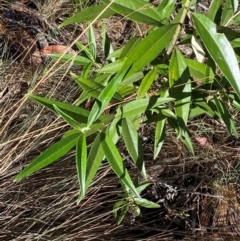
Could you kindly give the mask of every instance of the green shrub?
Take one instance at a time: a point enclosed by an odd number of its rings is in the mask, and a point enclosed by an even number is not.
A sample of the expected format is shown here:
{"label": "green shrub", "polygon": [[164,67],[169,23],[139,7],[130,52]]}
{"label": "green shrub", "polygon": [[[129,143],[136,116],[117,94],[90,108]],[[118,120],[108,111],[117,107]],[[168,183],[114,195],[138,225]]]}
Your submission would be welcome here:
{"label": "green shrub", "polygon": [[[74,105],[32,95],[28,96],[61,116],[72,128],[64,134],[61,140],[54,144],[30,163],[14,180],[18,181],[54,162],[74,148],[76,148],[76,166],[80,188],[79,203],[83,198],[104,158],[109,164],[120,180],[124,191],[123,199],[114,205],[114,214],[121,210],[119,222],[123,219],[126,213],[130,208],[135,210],[136,215],[140,214],[139,206],[155,208],[160,206],[141,197],[141,193],[149,184],[144,162],[141,139],[139,135],[139,128],[143,125],[155,123],[155,129],[153,159],[157,157],[164,141],[166,124],[168,124],[193,155],[194,150],[188,127],[189,118],[200,116],[205,114],[223,121],[231,134],[238,135],[235,127],[235,123],[228,106],[239,108],[240,104],[240,74],[238,65],[240,40],[239,31],[233,29],[231,25],[240,23],[239,13],[237,9],[238,1],[227,0],[222,8],[222,2],[213,0],[206,15],[195,11],[197,5],[196,1],[182,1],[182,6],[177,12],[175,7],[176,1],[163,0],[157,7],[141,0],[116,0],[112,2],[108,0],[102,0],[100,4],[85,9],[64,22],[60,26],[81,22],[91,22],[88,29],[88,37],[89,45],[85,46],[76,40],[76,44],[83,55],[66,54],[62,56],[55,55],[51,57],[59,58],[63,61],[71,61],[75,64],[83,66],[82,75],[70,74],[83,91]],[[111,52],[112,47],[104,27],[102,31],[103,41],[102,46],[107,62],[101,62],[97,49],[97,45],[92,25],[97,20],[109,17],[118,14],[137,23],[149,25],[149,32],[142,38],[134,36],[121,48]],[[145,181],[141,183],[130,175],[115,144],[122,138],[130,156],[135,163],[139,173]],[[178,45],[189,46],[193,49],[192,57],[187,57],[179,51]],[[80,106],[85,100],[94,99],[93,105],[90,111]],[[160,78],[165,78],[166,82],[158,89],[156,84]],[[92,143],[86,141],[88,136],[94,136]],[[193,24],[193,29],[186,27],[185,22]],[[185,36],[180,38],[184,30]]]}

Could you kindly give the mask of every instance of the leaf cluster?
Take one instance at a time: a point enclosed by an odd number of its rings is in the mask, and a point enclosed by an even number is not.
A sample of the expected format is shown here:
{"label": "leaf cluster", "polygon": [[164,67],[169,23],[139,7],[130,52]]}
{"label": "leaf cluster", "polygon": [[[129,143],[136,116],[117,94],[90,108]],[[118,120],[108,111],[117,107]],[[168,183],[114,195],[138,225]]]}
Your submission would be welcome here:
{"label": "leaf cluster", "polygon": [[[238,1],[226,0],[222,7],[222,1],[213,0],[206,14],[196,12],[197,1],[183,0],[180,9],[176,11],[176,0],[164,0],[156,7],[144,0],[101,0],[100,4],[85,8],[81,11],[62,23],[61,26],[83,22],[89,23],[88,34],[88,45],[85,46],[77,40],[76,44],[79,50],[79,55],[67,54],[63,56],[55,55],[51,56],[62,61],[70,61],[74,64],[83,66],[83,72],[79,75],[71,73],[72,78],[83,91],[74,105],[33,95],[28,96],[43,105],[63,118],[72,128],[63,135],[61,140],[51,146],[35,159],[16,177],[14,181],[19,181],[54,162],[74,148],[76,152],[76,167],[80,189],[78,203],[83,199],[103,160],[107,160],[109,165],[121,181],[124,192],[121,196],[123,199],[114,205],[114,216],[121,208],[120,223],[129,209],[133,210],[137,217],[140,213],[139,206],[155,208],[160,206],[141,197],[141,191],[149,185],[148,177],[143,156],[141,137],[139,133],[139,128],[153,123],[155,127],[153,160],[159,155],[165,138],[166,125],[170,126],[175,132],[178,138],[193,155],[194,150],[190,132],[188,128],[189,119],[202,115],[208,115],[224,122],[229,132],[237,136],[235,121],[231,114],[231,107],[240,108],[240,83],[239,58],[240,34],[237,30],[233,30],[232,25],[240,23],[238,8]],[[102,61],[98,55],[96,39],[91,22],[112,16],[117,14],[136,23],[150,25],[149,32],[143,37],[133,36],[122,48],[113,50],[105,25],[102,29],[102,46],[107,62]],[[144,180],[144,184],[131,177],[116,145],[121,137],[130,156]],[[190,46],[194,53],[189,57],[178,49],[178,45]],[[85,100],[94,100],[91,110],[81,107]],[[167,81],[156,89],[156,85],[163,77]],[[86,142],[89,136],[94,136],[92,143]],[[188,28],[187,21],[194,28]],[[180,37],[183,32],[184,38]]]}

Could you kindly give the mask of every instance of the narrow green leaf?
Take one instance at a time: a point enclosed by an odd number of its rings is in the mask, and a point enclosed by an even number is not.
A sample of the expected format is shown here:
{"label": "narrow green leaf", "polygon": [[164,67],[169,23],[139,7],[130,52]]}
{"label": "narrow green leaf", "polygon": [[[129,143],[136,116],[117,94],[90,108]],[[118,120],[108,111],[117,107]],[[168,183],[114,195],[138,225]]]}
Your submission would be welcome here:
{"label": "narrow green leaf", "polygon": [[124,46],[121,52],[120,58],[127,57],[125,56],[130,56],[131,54],[131,53],[139,43],[141,41],[140,37],[134,36],[136,37],[132,37]]}
{"label": "narrow green leaf", "polygon": [[118,72],[123,66],[126,60],[126,58],[122,58],[112,63],[105,65],[99,70],[97,71],[100,73],[110,73],[112,74]]}
{"label": "narrow green leaf", "polygon": [[62,118],[71,126],[75,129],[77,130],[81,130],[80,125],[80,123],[72,117],[59,108],[54,104],[55,105],[53,105],[55,109]]}
{"label": "narrow green leaf", "polygon": [[142,174],[145,179],[147,179],[144,161],[143,158],[143,150],[141,141],[138,135],[138,133],[135,127],[129,118],[123,118],[122,121],[122,126],[123,136],[124,142],[129,153],[134,162],[135,162],[138,169]]}
{"label": "narrow green leaf", "polygon": [[125,67],[120,71],[116,74],[116,75],[107,85],[100,94],[94,104],[88,118],[88,126],[89,126],[100,116],[107,106],[114,95],[118,87],[122,81],[126,74],[129,69],[130,66],[129,65]]}
{"label": "narrow green leaf", "polygon": [[115,12],[104,4],[99,4],[101,5],[96,5],[86,8],[80,12],[76,14],[70,18],[64,21],[60,26],[61,27],[63,27],[70,24],[77,23],[87,22],[95,20],[97,17],[100,21],[100,19],[107,18],[113,15],[114,13]]}
{"label": "narrow green leaf", "polygon": [[86,123],[89,115],[89,111],[80,107],[70,104],[63,102],[56,101],[42,97],[33,95],[29,95],[30,98],[34,100],[43,105],[52,111],[58,114],[59,113],[55,110],[54,105],[55,105],[60,109],[64,111],[67,115],[69,115],[77,121],[82,123]]}
{"label": "narrow green leaf", "polygon": [[150,181],[149,183],[146,183],[142,184],[139,186],[137,188],[138,193],[141,194],[141,192],[145,190],[149,185],[151,185]]}
{"label": "narrow green leaf", "polygon": [[90,150],[87,161],[86,176],[86,188],[88,188],[96,174],[100,166],[102,161],[104,158],[104,153],[101,145],[100,134],[98,134],[93,143]]}
{"label": "narrow green leaf", "polygon": [[233,1],[234,0],[226,0],[224,4],[222,15],[221,24],[224,26],[226,26],[231,18],[232,18],[234,14],[234,10],[232,5]]}
{"label": "narrow green leaf", "polygon": [[[101,31],[102,40],[102,47],[104,54],[105,58],[108,58],[110,53],[111,54],[112,54],[114,50],[113,49],[110,38],[109,37],[106,30],[106,27],[103,23],[102,28],[102,33]],[[115,62],[115,58],[110,58],[112,62]]]}
{"label": "narrow green leaf", "polygon": [[82,51],[84,55],[85,54],[92,62],[86,65],[92,64],[93,66],[95,59],[93,57],[89,48],[89,46],[86,46],[79,41],[76,42],[76,46],[77,46],[80,53],[80,55]]}
{"label": "narrow green leaf", "polygon": [[155,30],[154,30],[144,39],[131,51],[131,55],[128,56],[128,58],[125,63],[127,65],[133,63],[132,67],[128,74],[129,75],[130,75],[140,70],[147,65],[152,61],[163,51],[165,47],[169,45],[176,30],[177,25],[173,24],[161,27]]}
{"label": "narrow green leaf", "polygon": [[162,0],[158,6],[157,9],[161,15],[161,18],[164,19],[168,19],[171,15],[173,11],[175,6],[176,0]]}
{"label": "narrow green leaf", "polygon": [[100,136],[102,147],[105,155],[110,165],[113,170],[124,184],[138,197],[139,197],[138,191],[136,189],[131,179],[120,155],[116,147],[110,138],[105,133],[101,133]]}
{"label": "narrow green leaf", "polygon": [[[114,0],[110,7],[112,10],[131,20],[143,23],[150,25],[161,26],[160,21],[163,20],[163,19],[159,12],[149,4],[141,0],[136,0],[132,1],[126,0]],[[101,0],[103,3],[108,4],[112,1],[109,0]]]}
{"label": "narrow green leaf", "polygon": [[[101,85],[103,84],[98,83],[92,79],[92,80],[87,79],[83,78],[80,76],[74,75],[76,74],[71,73],[72,78],[76,81],[79,86],[85,91],[87,95],[89,95],[95,98],[99,98],[100,95],[103,90],[104,90],[105,86]],[[117,93],[114,93],[113,97],[111,100],[112,103],[117,103],[121,101],[123,101],[123,99],[121,95]]]}
{"label": "narrow green leaf", "polygon": [[240,83],[239,81],[240,77],[240,73],[237,59],[233,50],[229,42],[223,34],[218,34],[216,31],[216,26],[210,19],[203,15],[197,13],[193,13],[192,15],[195,26],[204,44],[211,56],[214,61],[215,61],[238,95],[240,97]]}
{"label": "narrow green leaf", "polygon": [[231,0],[232,8],[234,13],[237,11],[239,2],[238,0]]}
{"label": "narrow green leaf", "polygon": [[148,91],[152,85],[153,81],[157,78],[158,75],[156,70],[153,69],[149,71],[146,75],[141,82],[137,95],[137,98],[143,98]]}
{"label": "narrow green leaf", "polygon": [[120,225],[120,224],[123,220],[126,215],[127,212],[129,208],[129,204],[125,206],[123,206],[118,222],[118,225]]}
{"label": "narrow green leaf", "polygon": [[91,62],[90,64],[89,64],[85,66],[84,67],[81,74],[81,77],[87,79],[89,75],[93,65]]}
{"label": "narrow green leaf", "polygon": [[84,66],[90,64],[88,63],[92,63],[92,60],[89,59],[82,56],[70,54],[63,54],[65,55],[59,54],[49,54],[49,57],[51,57],[55,59],[60,60],[63,62],[71,62],[76,65],[82,65]]}
{"label": "narrow green leaf", "polygon": [[92,58],[93,59],[95,60],[97,55],[96,53],[97,49],[97,45],[94,31],[92,24],[90,24],[88,30],[88,42],[89,46],[88,47],[90,51]]}
{"label": "narrow green leaf", "polygon": [[153,97],[142,99],[140,99],[134,100],[124,105],[119,109],[118,110],[115,117],[118,118],[124,118],[133,116],[137,116],[154,107],[162,104],[167,103],[174,100],[174,98],[161,98],[154,96]]}
{"label": "narrow green leaf", "polygon": [[81,134],[78,140],[76,147],[76,166],[80,188],[81,189],[80,192],[78,200],[78,204],[84,197],[86,192],[86,175],[87,157],[87,151],[86,138],[85,134]]}
{"label": "narrow green leaf", "polygon": [[122,52],[122,48],[121,48],[119,49],[118,49],[114,51],[108,55],[107,59],[110,60],[113,58],[120,58],[121,52]]}
{"label": "narrow green leaf", "polygon": [[162,147],[163,143],[165,139],[165,133],[166,119],[162,119],[164,120],[157,122],[155,134],[154,143],[154,161],[157,158],[160,151]]}
{"label": "narrow green leaf", "polygon": [[175,104],[175,109],[176,115],[178,119],[179,125],[179,127],[185,128],[187,124],[190,109],[191,99],[191,82],[189,78],[190,77],[188,68],[185,59],[181,53],[177,50],[175,50],[172,55],[169,66],[169,78],[170,92],[172,97],[176,99]]}
{"label": "narrow green leaf", "polygon": [[216,96],[214,96],[214,101],[218,110],[218,112],[216,112],[216,113],[223,122],[225,123],[228,130],[230,134],[234,133],[235,136],[238,137],[238,133],[234,124],[234,123],[231,118],[229,114],[229,112],[225,106],[218,100]]}
{"label": "narrow green leaf", "polygon": [[203,109],[199,107],[194,107],[196,108],[191,108],[190,114],[189,117],[192,118],[200,116],[204,114],[207,114],[206,110]]}
{"label": "narrow green leaf", "polygon": [[122,207],[128,205],[127,201],[125,200],[121,200],[117,202],[116,202],[113,207],[113,214],[116,219],[117,217],[117,213],[119,209],[124,208]]}
{"label": "narrow green leaf", "polygon": [[135,201],[137,205],[147,208],[158,208],[161,206],[158,204],[143,198],[134,198],[134,202]]}
{"label": "narrow green leaf", "polygon": [[79,133],[78,133],[65,138],[55,143],[36,158],[19,174],[17,176],[14,180],[15,181],[20,181],[21,179],[30,175],[37,171],[38,171],[47,166],[51,164],[61,157],[67,153],[76,145],[78,137],[79,137]]}
{"label": "narrow green leaf", "polygon": [[168,122],[172,128],[174,128],[175,131],[177,135],[177,139],[178,137],[182,142],[188,149],[194,156],[194,152],[192,142],[188,132],[187,129],[179,128],[179,124],[178,123],[175,119],[169,118],[168,117]]}
{"label": "narrow green leaf", "polygon": [[185,58],[187,59],[185,59],[189,69],[190,75],[192,77],[196,79],[201,81],[203,83],[208,83],[213,81],[215,76],[213,71],[212,70],[208,65],[200,63],[199,62],[195,60],[189,59]]}
{"label": "narrow green leaf", "polygon": [[[209,19],[217,23],[218,23],[220,19],[219,17],[220,15],[221,17],[222,5],[222,0],[212,0],[211,3],[209,10],[207,15]],[[216,21],[216,18],[219,18],[219,20]]]}

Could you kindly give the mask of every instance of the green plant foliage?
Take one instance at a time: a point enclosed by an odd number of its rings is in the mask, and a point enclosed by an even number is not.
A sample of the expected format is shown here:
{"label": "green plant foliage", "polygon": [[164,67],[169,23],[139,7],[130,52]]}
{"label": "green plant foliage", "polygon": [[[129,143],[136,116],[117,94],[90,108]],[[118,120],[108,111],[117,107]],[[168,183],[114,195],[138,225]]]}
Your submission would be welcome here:
{"label": "green plant foliage", "polygon": [[[220,120],[231,134],[238,135],[229,105],[240,109],[240,88],[239,53],[240,41],[239,32],[228,26],[239,23],[238,1],[230,0],[225,1],[213,0],[207,13],[198,13],[195,6],[197,1],[182,0],[182,8],[178,10],[175,0],[168,1],[164,0],[157,6],[142,0],[101,0],[99,5],[88,7],[63,22],[61,26],[77,23],[92,22],[86,30],[88,37],[88,45],[75,41],[80,54],[50,55],[55,59],[59,59],[82,68],[81,74],[72,72],[71,76],[81,89],[81,93],[74,104],[66,103],[34,95],[28,97],[49,109],[68,123],[71,129],[64,133],[62,139],[51,146],[36,158],[16,177],[14,181],[19,181],[53,163],[71,150],[75,148],[76,170],[80,188],[78,203],[84,198],[104,159],[122,183],[123,192],[113,208],[113,215],[119,218],[118,223],[122,221],[127,213],[139,216],[142,208],[158,208],[159,204],[147,200],[141,196],[141,192],[147,188],[150,184],[147,173],[147,164],[144,158],[143,145],[141,137],[141,130],[150,126],[153,131],[148,134],[154,141],[152,158],[157,159],[169,130],[170,129],[191,154],[194,155],[191,132],[189,128],[189,119],[204,115]],[[143,36],[132,36],[123,46],[114,50],[104,24],[101,30],[103,53],[98,53],[99,46],[96,33],[92,23],[104,18],[112,17],[116,14],[136,24],[143,24],[148,25],[148,32]],[[134,175],[130,172],[117,146],[119,140],[124,144],[129,156],[137,170]],[[84,107],[83,103],[88,100],[92,103],[90,110]],[[192,22],[194,31],[185,24],[186,19]],[[192,55],[186,54],[185,48],[192,48]],[[186,36],[182,40],[181,33],[187,32]],[[181,44],[184,48],[179,48]]]}

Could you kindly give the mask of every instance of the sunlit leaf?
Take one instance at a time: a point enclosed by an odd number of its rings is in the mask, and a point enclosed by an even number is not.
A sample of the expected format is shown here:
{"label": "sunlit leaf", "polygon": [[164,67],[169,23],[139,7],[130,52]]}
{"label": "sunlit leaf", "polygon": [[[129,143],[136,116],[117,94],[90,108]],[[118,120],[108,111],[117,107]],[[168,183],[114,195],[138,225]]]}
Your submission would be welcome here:
{"label": "sunlit leaf", "polygon": [[230,19],[233,17],[234,13],[234,9],[232,5],[234,2],[234,0],[226,0],[224,4],[222,15],[221,24],[225,26],[229,23]]}
{"label": "sunlit leaf", "polygon": [[[152,25],[161,26],[160,21],[163,20],[163,19],[160,13],[148,3],[145,2],[141,0],[136,0],[132,1],[126,0],[114,0],[110,7],[112,10],[120,14],[125,17],[134,21],[141,22],[143,23]],[[110,4],[111,0],[101,0],[102,2],[106,4]]]}
{"label": "sunlit leaf", "polygon": [[124,105],[117,111],[116,118],[122,118],[134,116],[139,116],[137,115],[143,113],[146,111],[156,106],[158,106],[162,104],[167,103],[174,100],[173,98],[159,98],[155,96],[152,97],[143,99],[140,99],[134,100]]}
{"label": "sunlit leaf", "polygon": [[219,116],[219,117],[222,121],[223,120],[226,125],[226,127],[227,127],[230,134],[232,134],[232,133],[237,137],[238,137],[238,133],[236,129],[235,125],[230,116],[229,113],[228,109],[214,96],[214,101],[218,110],[219,111],[215,113]]}
{"label": "sunlit leaf", "polygon": [[201,14],[193,13],[192,15],[195,26],[204,44],[212,58],[215,61],[238,95],[240,97],[240,73],[237,59],[231,45],[227,39],[223,34],[218,34],[216,31],[216,25],[207,17]]}
{"label": "sunlit leaf", "polygon": [[222,10],[222,0],[212,0],[210,6],[207,16],[208,16],[208,18],[215,22],[219,23],[220,21],[221,14]]}
{"label": "sunlit leaf", "polygon": [[60,26],[61,27],[63,27],[70,24],[77,23],[87,22],[95,20],[96,18],[100,19],[98,20],[109,17],[114,14],[114,11],[108,7],[104,4],[99,4],[101,5],[96,5],[86,8],[80,12],[76,14],[70,18],[64,21]]}
{"label": "sunlit leaf", "polygon": [[137,205],[147,208],[158,208],[161,206],[157,203],[155,203],[143,198],[134,198],[134,202],[135,201]]}
{"label": "sunlit leaf", "polygon": [[93,62],[89,59],[82,56],[70,54],[63,54],[65,55],[59,54],[49,54],[49,57],[51,57],[55,59],[60,60],[63,62],[71,62],[76,65],[80,65],[85,66]]}
{"label": "sunlit leaf", "polygon": [[146,75],[141,82],[137,95],[137,98],[141,98],[145,96],[145,95],[149,90],[152,85],[153,81],[157,78],[157,71],[154,69],[153,69],[149,71]]}
{"label": "sunlit leaf", "polygon": [[18,174],[14,181],[20,181],[21,179],[30,175],[37,171],[38,171],[47,166],[51,164],[67,153],[76,145],[78,137],[79,137],[79,132],[78,134],[74,134],[59,141],[54,144],[47,149],[30,163],[20,174]]}
{"label": "sunlit leaf", "polygon": [[176,1],[177,0],[162,0],[158,6],[157,9],[160,12],[162,19],[169,18],[172,13],[173,12]]}

